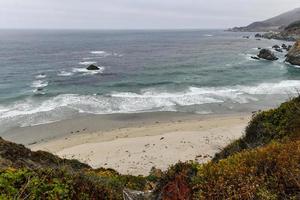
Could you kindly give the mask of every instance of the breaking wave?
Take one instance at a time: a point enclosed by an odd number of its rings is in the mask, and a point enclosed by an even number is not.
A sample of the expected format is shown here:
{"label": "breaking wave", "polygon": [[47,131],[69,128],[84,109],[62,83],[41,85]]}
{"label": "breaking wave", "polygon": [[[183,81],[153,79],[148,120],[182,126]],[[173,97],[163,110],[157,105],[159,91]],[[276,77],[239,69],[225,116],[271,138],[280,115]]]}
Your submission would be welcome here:
{"label": "breaking wave", "polygon": [[[145,89],[137,93],[129,92],[113,92],[107,95],[89,95],[67,94],[63,94],[43,100],[33,97],[29,97],[25,100],[8,105],[0,107],[0,122],[7,119],[22,119],[22,125],[28,125],[37,124],[60,119],[71,113],[85,113],[100,114],[123,113],[145,112],[158,111],[178,111],[178,107],[190,106],[208,104],[218,104],[228,102],[243,104],[253,101],[258,101],[258,95],[297,94],[300,87],[300,81],[296,80],[287,80],[276,83],[264,83],[254,86],[247,86],[219,87],[190,87],[185,90],[178,92],[162,91],[152,88]],[[34,86],[42,86],[41,81]]]}

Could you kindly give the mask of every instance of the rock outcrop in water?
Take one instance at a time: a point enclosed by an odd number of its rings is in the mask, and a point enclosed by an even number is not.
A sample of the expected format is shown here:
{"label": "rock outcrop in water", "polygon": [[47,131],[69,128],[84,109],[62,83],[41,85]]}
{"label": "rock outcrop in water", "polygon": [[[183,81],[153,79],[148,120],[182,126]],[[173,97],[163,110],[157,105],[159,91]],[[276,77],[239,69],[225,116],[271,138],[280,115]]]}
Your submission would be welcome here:
{"label": "rock outcrop in water", "polygon": [[286,62],[288,62],[294,65],[299,65],[300,67],[300,40],[298,40],[290,50],[287,55]]}
{"label": "rock outcrop in water", "polygon": [[267,60],[274,61],[274,60],[278,60],[278,59],[270,50],[266,49],[262,49],[257,56],[260,58]]}
{"label": "rock outcrop in water", "polygon": [[93,65],[89,65],[87,68],[87,70],[99,70],[99,66],[98,68],[97,66],[92,64]]}

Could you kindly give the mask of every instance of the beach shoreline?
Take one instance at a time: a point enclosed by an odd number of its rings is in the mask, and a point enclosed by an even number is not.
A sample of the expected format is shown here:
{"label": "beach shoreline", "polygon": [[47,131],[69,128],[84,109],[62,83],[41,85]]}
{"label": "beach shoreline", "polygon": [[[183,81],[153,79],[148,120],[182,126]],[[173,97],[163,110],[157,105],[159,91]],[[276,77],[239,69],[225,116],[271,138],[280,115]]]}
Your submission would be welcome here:
{"label": "beach shoreline", "polygon": [[205,162],[209,160],[222,148],[234,140],[242,136],[243,132],[251,117],[251,113],[243,113],[216,115],[203,115],[187,113],[169,112],[158,112],[156,113],[122,114],[102,115],[91,115],[80,117],[73,119],[30,127],[18,128],[6,135],[5,139],[24,144],[32,150],[42,150],[50,152],[64,158],[77,159],[90,165],[95,168],[103,167],[108,168],[112,168],[123,174],[140,175],[148,175],[152,167],[154,167],[165,170],[171,165],[181,161],[183,162],[191,160],[199,162]]}

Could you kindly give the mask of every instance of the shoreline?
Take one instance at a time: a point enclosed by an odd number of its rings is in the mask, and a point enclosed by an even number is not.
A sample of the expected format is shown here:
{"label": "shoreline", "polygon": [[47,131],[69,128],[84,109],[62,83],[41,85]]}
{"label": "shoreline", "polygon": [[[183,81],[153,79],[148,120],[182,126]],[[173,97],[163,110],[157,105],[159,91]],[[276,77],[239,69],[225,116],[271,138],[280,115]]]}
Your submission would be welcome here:
{"label": "shoreline", "polygon": [[194,160],[198,162],[205,162],[211,159],[215,153],[232,141],[242,136],[243,132],[251,117],[251,113],[224,114],[222,115],[202,115],[186,113],[166,112],[158,112],[156,113],[118,114],[99,116],[91,115],[68,120],[30,127],[15,129],[14,134],[10,136],[11,141],[17,140],[25,142],[34,141],[25,145],[34,151],[38,150],[42,150],[50,152],[64,158],[77,159],[90,165],[95,168],[103,167],[106,168],[112,168],[123,174],[140,175],[148,175],[152,167],[154,167],[165,170],[171,165],[181,161],[185,161]]}

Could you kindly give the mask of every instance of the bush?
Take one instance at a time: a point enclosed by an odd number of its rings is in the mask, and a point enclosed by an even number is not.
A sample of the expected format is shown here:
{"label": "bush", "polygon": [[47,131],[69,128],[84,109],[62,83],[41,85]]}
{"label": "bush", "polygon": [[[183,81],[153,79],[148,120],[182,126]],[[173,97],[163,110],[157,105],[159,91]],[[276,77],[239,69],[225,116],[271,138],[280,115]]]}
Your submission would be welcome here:
{"label": "bush", "polygon": [[101,173],[99,175],[99,170],[86,172],[81,172],[71,173],[70,171],[62,169],[51,169],[53,168],[36,170],[28,169],[17,169],[10,168],[0,171],[0,199],[15,199],[16,197],[22,199],[90,199],[123,199],[122,194],[124,188],[127,188],[140,190],[144,190],[147,183],[144,177],[125,176],[114,173],[110,170],[101,169]]}
{"label": "bush", "polygon": [[218,162],[219,163],[212,162],[203,165],[199,165],[197,175],[193,179],[193,193],[195,199],[279,199],[295,199],[300,197],[300,141],[291,141],[284,144],[277,143],[273,143],[261,148],[246,151],[236,154]]}
{"label": "bush", "polygon": [[257,147],[262,146],[269,143],[274,140],[274,141],[278,141],[287,140],[291,138],[296,139],[300,137],[300,97],[297,97],[288,102],[284,103],[278,108],[267,111],[261,112],[253,116],[253,118],[247,127],[245,131],[245,136],[235,141],[231,144],[226,147],[219,153],[214,156],[214,161],[219,161],[217,160],[223,159],[237,152],[239,152],[245,149],[249,149]]}

